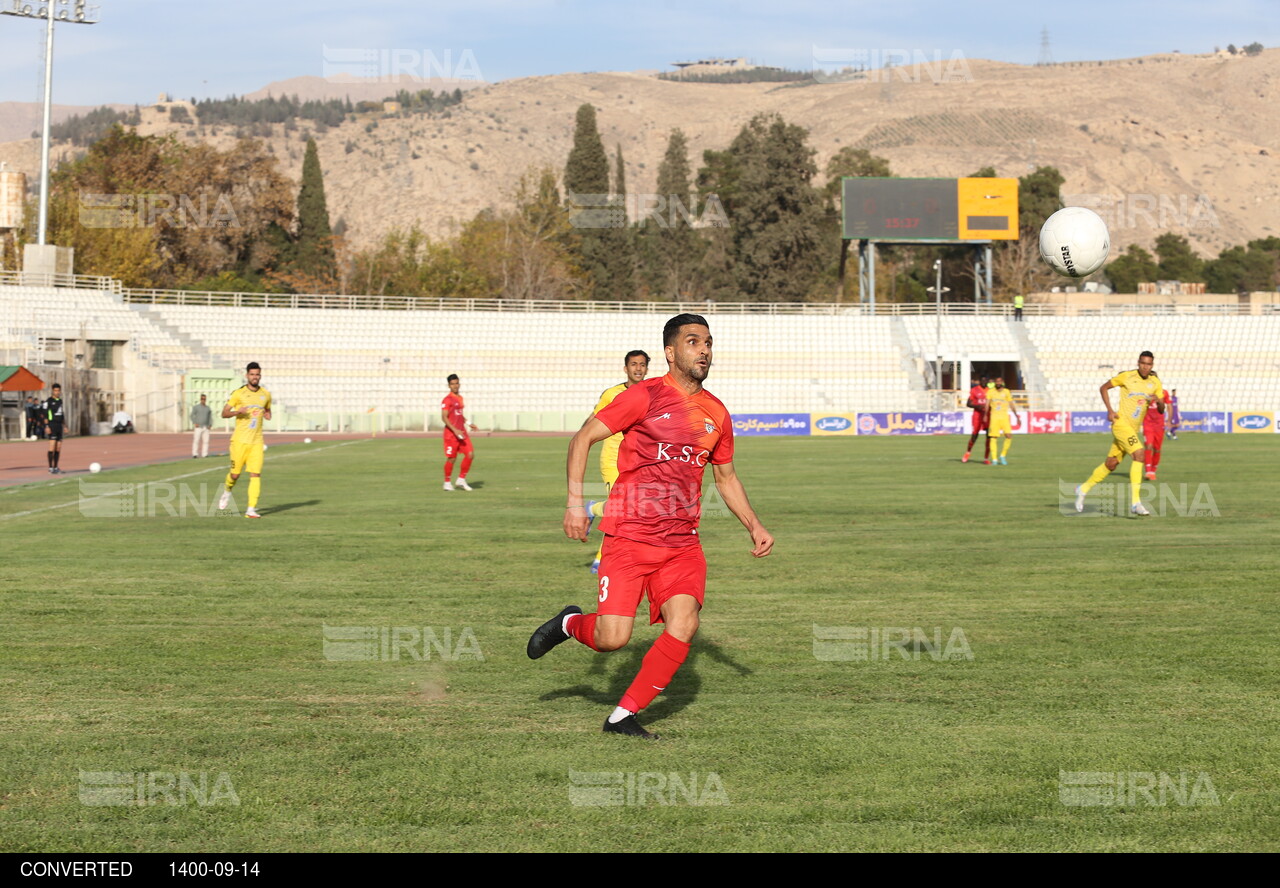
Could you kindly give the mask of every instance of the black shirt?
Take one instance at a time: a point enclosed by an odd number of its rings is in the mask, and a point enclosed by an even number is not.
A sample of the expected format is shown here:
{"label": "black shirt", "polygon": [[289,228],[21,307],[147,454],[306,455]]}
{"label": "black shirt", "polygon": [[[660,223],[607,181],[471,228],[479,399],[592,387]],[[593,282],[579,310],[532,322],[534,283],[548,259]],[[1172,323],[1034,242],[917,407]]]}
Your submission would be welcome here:
{"label": "black shirt", "polygon": [[44,404],[44,411],[47,423],[51,426],[61,426],[64,421],[64,412],[63,399],[50,397]]}

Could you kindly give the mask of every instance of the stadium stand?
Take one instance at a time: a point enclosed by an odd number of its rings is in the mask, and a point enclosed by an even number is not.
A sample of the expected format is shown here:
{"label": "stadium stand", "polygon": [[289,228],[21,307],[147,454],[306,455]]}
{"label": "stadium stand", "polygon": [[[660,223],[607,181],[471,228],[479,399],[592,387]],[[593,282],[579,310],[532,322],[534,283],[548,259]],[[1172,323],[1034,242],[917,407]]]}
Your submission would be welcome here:
{"label": "stadium stand", "polygon": [[[459,373],[470,410],[497,426],[559,430],[575,428],[604,388],[621,378],[621,355],[640,347],[655,358],[651,373],[665,372],[660,335],[663,320],[677,309],[667,306],[562,307],[515,311],[500,305],[365,308],[299,307],[341,298],[343,304],[371,304],[374,298],[296,297],[288,308],[215,304],[227,294],[132,294],[111,289],[0,285],[0,345],[15,363],[37,363],[50,344],[67,338],[124,340],[135,362],[162,374],[214,369],[230,371],[257,360],[290,428],[347,427],[354,415],[375,411],[398,418],[402,428],[438,425],[438,406],[447,373]],[[1097,410],[1097,386],[1116,371],[1132,367],[1141,349],[1155,351],[1157,371],[1190,411],[1280,409],[1280,315],[1176,314],[1105,316],[1030,315],[1023,323],[970,310],[967,314],[944,314],[940,337],[944,356],[963,361],[1019,361],[1034,409]],[[709,387],[737,413],[916,411],[934,406],[927,388],[939,337],[937,317],[926,313],[868,314],[849,306],[706,306],[718,352]]]}

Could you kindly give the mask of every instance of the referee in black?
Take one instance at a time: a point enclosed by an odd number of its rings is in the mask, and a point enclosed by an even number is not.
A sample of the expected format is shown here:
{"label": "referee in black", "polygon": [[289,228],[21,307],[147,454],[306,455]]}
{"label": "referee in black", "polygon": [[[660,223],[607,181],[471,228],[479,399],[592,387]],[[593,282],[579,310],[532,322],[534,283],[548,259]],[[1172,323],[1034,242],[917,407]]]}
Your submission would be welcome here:
{"label": "referee in black", "polygon": [[44,416],[45,436],[49,441],[48,457],[49,469],[50,474],[60,474],[59,462],[65,421],[65,408],[61,393],[61,385],[56,383],[52,386],[50,398],[45,401],[43,412]]}

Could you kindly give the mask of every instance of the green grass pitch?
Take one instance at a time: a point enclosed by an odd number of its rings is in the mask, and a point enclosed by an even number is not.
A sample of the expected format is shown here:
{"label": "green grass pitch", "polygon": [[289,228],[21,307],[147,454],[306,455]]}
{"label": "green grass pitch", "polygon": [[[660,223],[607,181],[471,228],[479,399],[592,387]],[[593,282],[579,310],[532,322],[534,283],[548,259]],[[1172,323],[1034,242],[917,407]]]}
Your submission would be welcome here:
{"label": "green grass pitch", "polygon": [[[386,440],[271,447],[264,476],[263,521],[206,515],[224,470],[184,462],[0,490],[0,851],[931,850],[1280,850],[1280,721],[1278,717],[1278,437],[1188,435],[1168,444],[1149,519],[1093,515],[1103,491],[1085,516],[1063,513],[1060,497],[1103,459],[1103,435],[1018,437],[1006,468],[959,463],[963,438],[738,439],[737,470],[777,545],[773,557],[755,561],[735,519],[710,513],[702,529],[710,569],[707,605],[690,660],[641,721],[665,737],[657,745],[601,734],[600,727],[657,631],[640,625],[629,649],[597,655],[571,641],[534,663],[523,652],[530,630],[569,602],[592,610],[591,548],[562,537],[564,439],[478,440],[473,493],[441,491],[438,441]],[[97,484],[163,483],[120,490],[127,517],[112,516]]]}

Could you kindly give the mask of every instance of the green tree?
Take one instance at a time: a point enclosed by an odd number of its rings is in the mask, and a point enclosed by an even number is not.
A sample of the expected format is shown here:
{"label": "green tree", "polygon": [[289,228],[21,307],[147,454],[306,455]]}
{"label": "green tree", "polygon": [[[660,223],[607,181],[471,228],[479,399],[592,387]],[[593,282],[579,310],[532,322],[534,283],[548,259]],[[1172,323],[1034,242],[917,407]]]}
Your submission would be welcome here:
{"label": "green tree", "polygon": [[1158,236],[1155,241],[1155,252],[1158,257],[1160,279],[1187,282],[1202,282],[1204,261],[1194,252],[1185,236],[1167,232]]}
{"label": "green tree", "polygon": [[656,199],[653,213],[640,221],[638,250],[645,273],[645,284],[651,292],[661,297],[683,300],[698,299],[695,273],[700,258],[706,248],[706,241],[693,227],[698,207],[693,198],[687,141],[681,130],[675,128],[670,134],[667,147],[658,170]]}
{"label": "green tree", "polygon": [[743,127],[726,152],[707,152],[708,167],[699,172],[700,188],[716,189],[727,213],[731,262],[738,291],[749,300],[780,302],[802,301],[813,295],[823,268],[823,228],[826,221],[820,193],[811,184],[817,170],[813,157],[816,152],[806,143],[807,131],[775,114],[759,114]]}
{"label": "green tree", "polygon": [[1156,280],[1159,275],[1159,267],[1150,253],[1137,245],[1131,244],[1126,253],[1111,262],[1106,268],[1106,275],[1110,281],[1113,290],[1118,293],[1136,293],[1138,284]]}
{"label": "green tree", "polygon": [[577,111],[573,146],[567,160],[564,178],[564,185],[570,199],[575,195],[606,195],[610,194],[609,164],[598,129],[595,108],[588,103],[580,106]]}
{"label": "green tree", "polygon": [[314,139],[308,139],[303,162],[302,175],[297,204],[297,230],[291,273],[315,280],[319,284],[335,280],[337,268],[334,241],[330,223],[318,150]]}
{"label": "green tree", "polygon": [[1214,293],[1231,293],[1273,290],[1280,279],[1280,238],[1273,237],[1265,239],[1252,241],[1245,247],[1236,246],[1225,250],[1215,259],[1204,263],[1203,274],[1207,289]]}
{"label": "green tree", "polygon": [[613,181],[613,194],[616,198],[620,198],[625,203],[626,188],[625,173],[625,166],[622,155],[621,144],[616,145],[615,166],[615,171]]}

